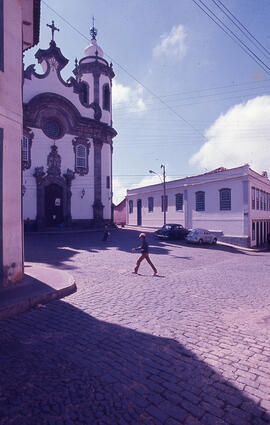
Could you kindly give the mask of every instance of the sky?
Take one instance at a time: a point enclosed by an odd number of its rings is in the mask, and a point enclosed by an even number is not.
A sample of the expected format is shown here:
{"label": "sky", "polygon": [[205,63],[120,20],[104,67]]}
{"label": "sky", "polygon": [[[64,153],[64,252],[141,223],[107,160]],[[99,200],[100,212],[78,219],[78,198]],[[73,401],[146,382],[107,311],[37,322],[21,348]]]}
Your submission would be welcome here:
{"label": "sky", "polygon": [[[25,53],[24,62],[26,66],[36,62],[34,55],[39,48],[47,48],[51,39],[51,30],[45,25],[53,20],[60,31],[55,33],[55,41],[65,57],[69,59],[69,63],[61,73],[66,80],[72,73],[75,58],[81,59],[90,40],[89,29],[95,16],[95,26],[98,30],[97,43],[103,49],[105,59],[112,63],[115,74],[113,85],[113,126],[118,134],[114,139],[113,162],[113,200],[116,205],[124,198],[127,189],[160,182],[159,177],[149,173],[150,169],[161,175],[161,163],[166,166],[166,179],[170,180],[198,174],[220,167],[232,168],[248,163],[257,172],[267,171],[270,176],[270,40],[269,36],[270,0],[195,0],[132,0],[78,0],[74,2],[63,0],[41,0],[40,44]],[[220,25],[225,24],[226,34],[199,6],[203,7],[211,17],[214,11]],[[232,17],[230,11],[238,20],[235,27],[222,10]],[[244,52],[239,45],[241,39],[245,43]],[[236,40],[230,31],[236,34]]]}

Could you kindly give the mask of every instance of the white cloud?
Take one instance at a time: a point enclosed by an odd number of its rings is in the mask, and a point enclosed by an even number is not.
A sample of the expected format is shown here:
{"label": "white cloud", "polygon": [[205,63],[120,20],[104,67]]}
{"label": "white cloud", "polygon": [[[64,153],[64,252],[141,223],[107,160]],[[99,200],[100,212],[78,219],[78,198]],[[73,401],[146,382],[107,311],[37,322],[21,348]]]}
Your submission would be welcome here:
{"label": "white cloud", "polygon": [[191,157],[190,164],[199,166],[203,170],[208,169],[208,170],[222,166],[229,168],[239,166],[248,163],[256,171],[260,172],[264,170],[269,171],[270,167],[269,156],[270,158],[270,96],[265,95],[257,97],[246,102],[234,106],[223,115],[221,115],[205,133],[207,141],[196,154]]}
{"label": "white cloud", "polygon": [[179,26],[174,26],[169,34],[166,33],[160,36],[160,42],[153,50],[153,56],[156,57],[164,56],[178,58],[176,59],[181,59],[185,56],[187,49],[186,41],[187,35],[186,31],[183,25],[177,25]]}
{"label": "white cloud", "polygon": [[125,86],[113,80],[113,106],[115,110],[120,109],[125,109],[131,112],[142,112],[146,110],[146,106],[143,97],[143,91],[144,91],[142,86],[138,85],[134,88],[128,87],[130,86]]}

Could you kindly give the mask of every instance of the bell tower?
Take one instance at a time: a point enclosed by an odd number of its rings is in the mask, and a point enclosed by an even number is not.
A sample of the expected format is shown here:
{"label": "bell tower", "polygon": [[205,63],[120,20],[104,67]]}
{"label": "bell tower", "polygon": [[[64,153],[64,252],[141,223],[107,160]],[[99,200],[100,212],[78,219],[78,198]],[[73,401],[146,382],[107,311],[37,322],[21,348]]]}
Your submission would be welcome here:
{"label": "bell tower", "polygon": [[112,140],[117,133],[112,127],[112,80],[115,76],[112,65],[105,60],[103,52],[101,48],[97,43],[97,30],[94,25],[94,17],[93,24],[90,30],[91,40],[84,52],[84,57],[78,61],[75,61],[75,68],[73,72],[80,87],[83,88],[81,96],[81,102],[89,111],[89,116],[94,122],[92,134],[92,145],[94,148],[94,193],[93,214],[94,220],[97,224],[102,221],[112,221],[112,215],[111,209],[105,211],[104,205],[112,204]]}

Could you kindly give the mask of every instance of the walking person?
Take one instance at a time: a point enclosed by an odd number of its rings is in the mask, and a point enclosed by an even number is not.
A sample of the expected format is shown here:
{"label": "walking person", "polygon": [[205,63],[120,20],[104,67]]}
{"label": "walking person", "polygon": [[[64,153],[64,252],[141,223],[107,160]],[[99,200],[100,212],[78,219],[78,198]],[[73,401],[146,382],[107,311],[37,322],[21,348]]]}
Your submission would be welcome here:
{"label": "walking person", "polygon": [[145,259],[149,264],[153,270],[153,274],[154,276],[157,275],[157,270],[151,261],[149,257],[149,247],[147,242],[145,233],[141,233],[139,236],[139,237],[141,241],[141,246],[140,246],[136,248],[132,248],[132,251],[140,250],[141,251],[141,255],[138,259],[133,273],[136,274],[137,274],[139,267],[142,261]]}
{"label": "walking person", "polygon": [[106,224],[104,228],[104,233],[102,241],[107,241],[109,234],[109,226]]}

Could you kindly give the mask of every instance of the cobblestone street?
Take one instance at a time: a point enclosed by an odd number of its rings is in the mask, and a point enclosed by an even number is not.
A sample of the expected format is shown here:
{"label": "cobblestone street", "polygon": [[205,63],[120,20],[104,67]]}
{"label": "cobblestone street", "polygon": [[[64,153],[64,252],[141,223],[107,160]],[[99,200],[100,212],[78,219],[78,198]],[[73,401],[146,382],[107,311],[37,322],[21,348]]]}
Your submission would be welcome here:
{"label": "cobblestone street", "polygon": [[150,256],[158,271],[158,276],[154,277],[148,264],[144,260],[137,276],[132,274],[138,253],[131,253],[131,248],[139,245],[138,231],[129,229],[113,230],[108,242],[102,242],[102,232],[26,235],[25,254],[26,261],[49,265],[68,271],[74,276],[78,289],[77,293],[7,320],[0,322],[0,425],[180,425],[261,425],[270,424],[270,263],[269,252],[254,252],[223,246],[194,246],[179,242],[159,242],[149,233]]}

